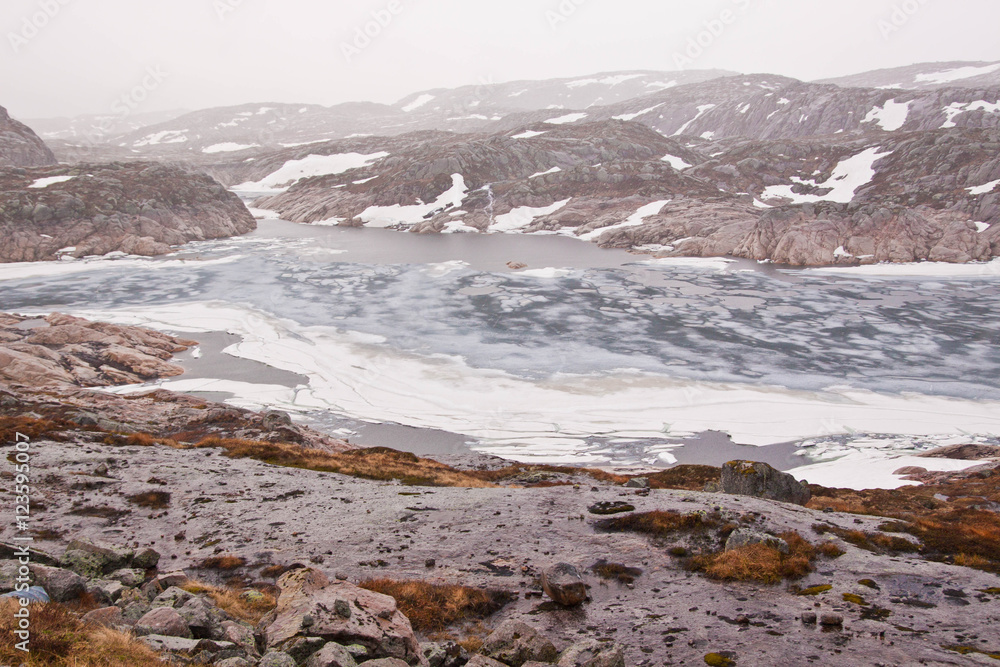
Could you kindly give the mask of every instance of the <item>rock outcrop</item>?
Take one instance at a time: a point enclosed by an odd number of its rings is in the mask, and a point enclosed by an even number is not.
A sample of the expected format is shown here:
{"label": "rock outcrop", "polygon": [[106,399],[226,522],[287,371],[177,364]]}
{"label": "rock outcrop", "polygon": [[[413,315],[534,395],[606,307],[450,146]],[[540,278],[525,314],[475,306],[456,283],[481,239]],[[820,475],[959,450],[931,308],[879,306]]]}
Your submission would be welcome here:
{"label": "rock outcrop", "polygon": [[114,252],[147,256],[163,255],[171,251],[172,247],[192,241],[223,238],[246,233],[256,229],[256,222],[239,199],[209,177],[184,168],[144,163],[88,165],[27,170],[0,169],[0,262],[22,262],[106,254]]}
{"label": "rock outcrop", "polygon": [[282,576],[277,583],[280,593],[273,619],[266,623],[265,635],[267,646],[273,648],[284,646],[296,637],[317,637],[343,644],[357,644],[365,646],[373,658],[397,658],[412,664],[419,662],[420,654],[419,645],[407,618],[400,613],[393,598],[366,590],[344,581],[330,581],[323,573],[313,569],[298,569]]}
{"label": "rock outcrop", "polygon": [[722,466],[721,487],[724,493],[749,496],[804,505],[809,502],[811,495],[810,491],[790,474],[779,471],[765,463],[748,461],[731,461]]}
{"label": "rock outcrop", "polygon": [[56,164],[56,159],[52,152],[30,127],[10,117],[6,109],[0,106],[0,167],[41,167]]}

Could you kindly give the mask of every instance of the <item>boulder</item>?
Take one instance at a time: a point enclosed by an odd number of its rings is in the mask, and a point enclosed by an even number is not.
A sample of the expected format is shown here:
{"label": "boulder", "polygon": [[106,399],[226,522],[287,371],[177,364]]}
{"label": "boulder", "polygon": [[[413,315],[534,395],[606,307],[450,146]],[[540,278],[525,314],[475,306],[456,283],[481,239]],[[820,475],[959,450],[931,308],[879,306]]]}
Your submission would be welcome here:
{"label": "boulder", "polygon": [[357,667],[357,663],[349,651],[344,646],[331,642],[326,644],[323,648],[309,657],[305,664],[306,667]]}
{"label": "boulder", "polygon": [[99,602],[110,604],[116,604],[126,590],[132,590],[127,588],[119,581],[98,579],[88,582],[87,591],[92,596]]}
{"label": "boulder", "polygon": [[198,650],[199,641],[194,639],[164,635],[151,634],[137,638],[156,652],[192,655]]}
{"label": "boulder", "polygon": [[606,643],[591,639],[574,644],[562,652],[558,661],[558,667],[625,667],[623,650],[619,645]]}
{"label": "boulder", "polygon": [[125,586],[134,588],[140,586],[145,580],[145,569],[124,568],[113,572],[110,576],[111,579],[118,581]]}
{"label": "boulder", "polygon": [[96,564],[100,569],[100,574],[106,574],[129,566],[134,555],[133,550],[94,543],[84,540],[73,540],[67,546],[66,552],[82,552],[92,557],[85,562]]}
{"label": "boulder", "polygon": [[246,659],[239,657],[233,657],[217,661],[214,663],[215,667],[252,667],[252,664]]}
{"label": "boulder", "polygon": [[84,578],[69,570],[38,565],[33,565],[29,568],[34,577],[35,585],[43,587],[52,601],[62,603],[74,601],[87,591],[87,583]]}
{"label": "boulder", "polygon": [[252,664],[246,659],[239,657],[233,657],[217,661],[214,663],[215,667],[252,667]]}
{"label": "boulder", "polygon": [[264,655],[258,664],[258,667],[296,667],[295,661],[292,657],[285,653],[277,651],[271,651]]}
{"label": "boulder", "polygon": [[121,626],[126,624],[122,614],[122,610],[119,607],[113,606],[94,610],[84,615],[82,619],[84,623],[98,626],[109,627]]}
{"label": "boulder", "polygon": [[164,607],[177,608],[182,606],[194,597],[194,595],[180,588],[174,586],[157,595],[151,602],[152,607]]}
{"label": "boulder", "polygon": [[532,661],[551,663],[557,659],[558,653],[554,644],[526,623],[512,619],[504,622],[486,639],[480,652],[484,656],[497,660],[511,667],[521,667],[525,662]]}
{"label": "boulder", "polygon": [[463,647],[451,641],[436,643],[426,643],[421,645],[421,654],[428,667],[461,667],[467,663],[469,659],[469,654]]}
{"label": "boulder", "polygon": [[195,638],[212,638],[220,628],[221,621],[225,620],[224,613],[203,597],[193,597],[175,609],[187,624]]}
{"label": "boulder", "polygon": [[637,477],[629,480],[624,486],[628,488],[646,489],[650,488],[650,483],[648,477]]}
{"label": "boulder", "polygon": [[258,655],[254,633],[252,629],[236,621],[223,621],[219,627],[218,638],[222,640],[234,643],[250,656],[255,657]]}
{"label": "boulder", "polygon": [[327,644],[326,640],[320,637],[297,637],[278,647],[281,651],[289,655],[295,660],[297,664],[302,664],[310,657],[321,649]]}
{"label": "boulder", "polygon": [[[280,591],[276,609],[264,630],[267,646],[272,648],[283,644],[293,637],[304,636],[319,637],[342,644],[359,644],[365,646],[373,658],[392,657],[415,663],[419,660],[419,646],[408,619],[399,611],[393,598],[366,590],[344,581],[332,582],[320,572],[312,569],[302,568],[285,573],[276,583]],[[338,599],[347,602],[352,612],[348,619],[336,612]]]}
{"label": "boulder", "polygon": [[790,550],[786,541],[773,535],[766,533],[742,528],[733,531],[727,539],[724,550],[729,551],[743,547],[758,544],[762,544],[776,549],[783,554],[788,554]]}
{"label": "boulder", "polygon": [[750,496],[804,505],[810,500],[811,494],[805,486],[789,474],[777,470],[765,463],[738,460],[727,463],[722,467],[721,484],[723,492],[729,494]]}
{"label": "boulder", "polygon": [[546,569],[542,574],[541,581],[543,589],[548,596],[558,604],[568,607],[577,606],[587,600],[587,589],[582,576],[575,566],[567,563],[559,563]]}
{"label": "boulder", "polygon": [[373,659],[360,664],[369,667],[409,667],[408,663],[402,660],[395,658],[383,658],[379,659]]}
{"label": "boulder", "polygon": [[132,567],[146,570],[157,567],[161,556],[155,549],[147,548],[137,552],[132,561]]}
{"label": "boulder", "polygon": [[148,634],[191,639],[193,636],[191,630],[181,615],[174,609],[167,607],[157,607],[142,616],[137,623],[137,631],[148,631]]}
{"label": "boulder", "polygon": [[472,657],[466,665],[466,667],[508,667],[504,663],[480,654],[477,654]]}

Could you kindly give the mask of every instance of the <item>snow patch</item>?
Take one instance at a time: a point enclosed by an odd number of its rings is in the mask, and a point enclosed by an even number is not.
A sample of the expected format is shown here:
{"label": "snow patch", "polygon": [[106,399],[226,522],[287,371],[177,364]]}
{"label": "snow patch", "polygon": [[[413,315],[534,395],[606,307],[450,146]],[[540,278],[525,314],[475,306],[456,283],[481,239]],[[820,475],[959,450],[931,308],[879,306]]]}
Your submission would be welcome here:
{"label": "snow patch", "polygon": [[545,131],[535,131],[529,130],[513,136],[511,138],[518,139],[528,139],[542,135],[546,133]]}
{"label": "snow patch", "polygon": [[339,174],[354,169],[365,167],[389,155],[386,151],[365,155],[354,153],[327,155],[310,155],[302,159],[287,161],[283,166],[260,181],[243,183],[232,188],[237,191],[286,190],[298,180],[320,176]]}
{"label": "snow patch", "polygon": [[259,147],[259,144],[241,144],[229,142],[212,145],[202,149],[202,152],[206,154],[210,154],[241,151],[253,148]]}
{"label": "snow patch", "polygon": [[657,215],[670,200],[661,200],[640,207],[636,212],[623,222],[600,228],[586,233],[579,236],[579,238],[589,241],[597,239],[605,233],[613,230],[641,225],[646,218]]}
{"label": "snow patch", "polygon": [[670,166],[679,171],[690,168],[692,166],[683,159],[679,157],[669,154],[660,159],[670,164]]}
{"label": "snow patch", "polygon": [[403,112],[411,112],[424,106],[436,98],[435,96],[430,94],[422,94],[409,104],[401,108]]}
{"label": "snow patch", "polygon": [[585,113],[574,113],[543,121],[546,123],[556,125],[570,124],[586,118],[589,115]]}
{"label": "snow patch", "polygon": [[691,124],[698,120],[703,115],[708,111],[716,107],[716,104],[708,104],[704,105],[697,106],[697,115],[679,128],[674,134],[675,137],[683,134]]}
{"label": "snow patch", "polygon": [[563,170],[557,166],[543,172],[538,172],[528,177],[531,179],[538,177],[544,176],[549,174],[561,172]]}
{"label": "snow patch", "polygon": [[37,179],[30,185],[27,187],[34,189],[38,189],[45,188],[51,185],[59,183],[66,182],[75,178],[76,177],[71,175],[69,176],[59,176]]}
{"label": "snow patch", "polygon": [[646,114],[653,111],[663,105],[663,103],[662,103],[635,113],[618,115],[619,116],[613,116],[613,119],[618,120],[627,121],[631,121],[638,117]]}
{"label": "snow patch", "polygon": [[983,75],[991,73],[1000,69],[1000,62],[995,64],[979,67],[969,66],[930,73],[919,74],[914,77],[914,83],[943,84]]}
{"label": "snow patch", "polygon": [[894,99],[890,99],[881,107],[875,106],[861,122],[866,123],[876,122],[884,131],[895,131],[901,128],[905,123],[907,119],[912,101],[901,103],[896,103]]}
{"label": "snow patch", "polygon": [[178,131],[163,131],[148,135],[132,144],[136,147],[150,146],[154,145],[165,144],[184,143],[188,141],[188,137],[184,134],[190,130],[182,130]]}
{"label": "snow patch", "polygon": [[823,195],[803,194],[795,193],[790,185],[770,186],[763,191],[762,199],[772,199],[779,198],[790,199],[794,204],[828,201],[843,203],[850,203],[853,199],[856,191],[870,182],[876,173],[873,166],[875,162],[891,153],[891,151],[881,153],[879,147],[866,150],[852,157],[842,160],[833,170],[831,178],[824,183],[818,184],[813,181],[793,177],[793,182],[823,188],[832,188],[830,193]]}
{"label": "snow patch", "polygon": [[566,199],[545,207],[532,207],[524,206],[514,208],[508,213],[497,216],[489,231],[493,233],[502,233],[515,232],[531,224],[536,218],[552,214],[567,205],[571,199]]}
{"label": "snow patch", "polygon": [[435,201],[427,204],[421,202],[415,205],[402,206],[397,204],[390,206],[371,206],[358,216],[368,227],[383,228],[398,224],[406,224],[410,225],[418,223],[430,216],[447,208],[460,206],[469,192],[462,174],[452,174],[452,187],[438,196]]}

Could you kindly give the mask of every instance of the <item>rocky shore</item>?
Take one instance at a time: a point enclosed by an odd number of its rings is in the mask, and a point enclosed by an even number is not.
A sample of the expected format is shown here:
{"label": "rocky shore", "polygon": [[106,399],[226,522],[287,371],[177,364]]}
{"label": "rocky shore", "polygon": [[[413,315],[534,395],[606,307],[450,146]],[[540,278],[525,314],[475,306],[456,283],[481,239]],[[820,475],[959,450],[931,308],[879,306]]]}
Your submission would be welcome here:
{"label": "rocky shore", "polygon": [[222,238],[246,233],[256,228],[255,221],[238,198],[209,177],[186,168],[147,163],[110,164],[0,170],[0,262],[40,261],[119,253],[149,256],[168,254],[175,246],[193,241]]}
{"label": "rocky shore", "polygon": [[[721,469],[686,465],[643,477],[591,470],[473,463],[462,470],[390,450],[359,450],[294,424],[280,413],[259,414],[163,391],[122,397],[78,386],[118,381],[96,359],[116,344],[162,363],[143,372],[170,374],[169,360],[156,355],[194,343],[125,327],[113,328],[58,316],[4,319],[5,347],[39,359],[32,346],[51,351],[51,373],[36,372],[36,385],[0,383],[0,444],[13,455],[17,432],[28,438],[31,463],[31,575],[54,603],[35,607],[35,619],[67,624],[90,647],[109,638],[93,628],[110,628],[139,654],[179,664],[281,665],[390,667],[423,664],[433,667],[540,667],[537,663],[594,667],[671,664],[748,665],[791,664],[898,665],[992,664],[1000,651],[993,630],[1000,619],[1000,465],[995,447],[955,447],[935,455],[980,460],[980,465],[957,475],[908,471],[925,484],[892,491],[850,491],[803,485],[763,464],[734,462]],[[4,588],[16,586],[15,526],[2,530]],[[13,469],[0,474],[13,485]]]}

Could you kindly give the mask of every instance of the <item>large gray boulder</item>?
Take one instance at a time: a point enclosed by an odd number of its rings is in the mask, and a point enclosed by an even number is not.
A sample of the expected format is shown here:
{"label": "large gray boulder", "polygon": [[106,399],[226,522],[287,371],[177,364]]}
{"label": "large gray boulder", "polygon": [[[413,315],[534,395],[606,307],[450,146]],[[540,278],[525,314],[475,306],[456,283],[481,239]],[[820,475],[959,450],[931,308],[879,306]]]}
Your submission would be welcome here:
{"label": "large gray boulder", "polygon": [[305,663],[305,667],[357,667],[357,662],[348,650],[344,647],[336,643],[330,642],[317,652],[310,656]]}
{"label": "large gray boulder", "polygon": [[567,563],[558,563],[548,568],[542,573],[541,582],[544,591],[551,599],[562,606],[571,607],[581,605],[587,598],[587,588],[582,576],[576,567]]}
{"label": "large gray boulder", "polygon": [[777,470],[765,463],[737,460],[726,463],[722,468],[721,479],[722,492],[729,494],[750,496],[803,505],[809,502],[811,494],[805,486],[789,474]]}
{"label": "large gray boulder", "polygon": [[773,548],[784,554],[788,554],[790,550],[788,543],[784,540],[778,537],[763,532],[746,529],[737,529],[731,533],[726,542],[725,547],[725,551],[731,551],[739,548],[756,544],[762,544]]}
{"label": "large gray boulder", "polygon": [[[419,646],[409,621],[398,609],[394,598],[360,588],[345,581],[330,581],[322,572],[304,567],[287,573],[276,582],[280,592],[276,608],[263,630],[268,648],[285,646],[287,641],[296,637],[318,637],[345,645],[356,644],[365,646],[373,658],[398,658],[414,664],[419,662]],[[350,610],[349,616],[342,613],[345,606]]]}
{"label": "large gray boulder", "polygon": [[159,607],[153,609],[140,618],[137,623],[137,631],[155,635],[192,639],[193,635],[189,627],[181,615],[174,609],[167,607]]}
{"label": "large gray boulder", "polygon": [[511,667],[522,667],[525,662],[532,661],[551,663],[557,659],[558,652],[554,644],[526,623],[512,619],[504,622],[485,640],[480,653],[485,656],[501,662]]}
{"label": "large gray boulder", "polygon": [[557,663],[558,667],[625,667],[623,650],[619,645],[606,643],[592,639],[576,643],[563,651]]}
{"label": "large gray boulder", "polygon": [[33,565],[29,568],[34,577],[35,585],[43,587],[49,595],[52,601],[61,603],[70,602],[78,599],[87,589],[87,583],[84,578],[69,570],[38,565]]}

